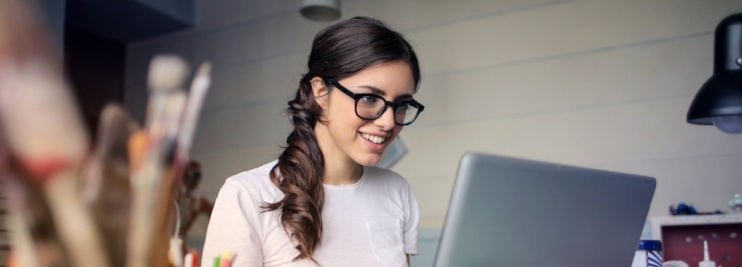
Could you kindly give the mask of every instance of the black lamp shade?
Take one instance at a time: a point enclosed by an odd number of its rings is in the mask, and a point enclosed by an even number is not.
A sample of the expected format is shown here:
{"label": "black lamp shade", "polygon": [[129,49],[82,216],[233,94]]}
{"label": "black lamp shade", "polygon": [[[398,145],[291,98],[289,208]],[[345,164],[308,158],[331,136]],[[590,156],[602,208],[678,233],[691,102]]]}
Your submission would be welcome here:
{"label": "black lamp shade", "polygon": [[687,115],[687,123],[710,125],[713,117],[732,116],[742,116],[742,13],[728,16],[720,22],[715,31],[714,62],[714,74],[701,88],[693,100]]}
{"label": "black lamp shade", "polygon": [[736,72],[719,73],[712,76],[701,88],[695,97],[691,105],[687,115],[687,122],[694,124],[712,125],[711,121],[712,117],[742,115],[742,71],[734,71]]}

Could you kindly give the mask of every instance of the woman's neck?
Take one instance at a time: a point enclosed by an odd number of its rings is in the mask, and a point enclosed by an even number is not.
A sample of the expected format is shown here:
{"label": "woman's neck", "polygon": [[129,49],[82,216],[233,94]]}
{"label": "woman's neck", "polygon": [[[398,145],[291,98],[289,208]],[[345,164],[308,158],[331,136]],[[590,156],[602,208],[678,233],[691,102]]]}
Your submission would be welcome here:
{"label": "woman's neck", "polygon": [[361,165],[354,162],[351,164],[336,164],[340,162],[329,161],[325,157],[325,173],[323,179],[323,184],[338,185],[350,185],[356,183],[360,178],[363,172],[363,169]]}

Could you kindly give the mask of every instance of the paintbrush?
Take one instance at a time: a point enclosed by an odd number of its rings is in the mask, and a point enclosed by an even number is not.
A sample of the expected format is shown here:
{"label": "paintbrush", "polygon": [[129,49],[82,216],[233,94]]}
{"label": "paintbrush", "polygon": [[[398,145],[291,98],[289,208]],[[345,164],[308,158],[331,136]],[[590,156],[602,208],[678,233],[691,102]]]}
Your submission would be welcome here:
{"label": "paintbrush", "polygon": [[27,215],[23,212],[24,208],[26,189],[11,177],[11,173],[8,165],[10,158],[5,148],[2,136],[0,131],[0,184],[2,184],[3,194],[6,199],[6,205],[5,224],[8,230],[8,237],[13,245],[13,252],[19,262],[25,267],[38,267],[39,265],[35,252]]}
{"label": "paintbrush", "polygon": [[112,103],[104,106],[98,126],[96,145],[92,153],[88,159],[82,173],[83,179],[83,196],[93,215],[104,239],[106,248],[112,267],[125,267],[126,253],[126,240],[128,233],[131,196],[128,150],[128,141],[131,135],[139,129],[139,125],[126,113],[120,105]]}
{"label": "paintbrush", "polygon": [[[97,132],[97,139],[92,154],[88,159],[83,174],[83,180],[84,184],[83,193],[83,197],[88,204],[92,206],[97,202],[104,201],[100,199],[108,194],[121,191],[122,187],[127,188],[123,191],[129,192],[129,161],[127,147],[129,138],[132,134],[140,129],[138,123],[126,113],[126,112],[119,104],[109,103],[102,110]],[[116,184],[121,184],[112,188],[108,187],[111,183]],[[126,192],[126,196],[120,196],[126,199],[130,198]]]}
{"label": "paintbrush", "polygon": [[202,105],[211,82],[211,72],[212,68],[210,63],[204,62],[199,68],[192,82],[184,115],[181,121],[181,129],[177,138],[177,154],[180,161],[184,164],[189,161],[189,155],[192,142]]}
{"label": "paintbrush", "polygon": [[169,98],[164,118],[164,122],[167,124],[162,146],[165,150],[164,158],[162,160],[163,174],[162,179],[157,186],[153,205],[155,212],[151,218],[151,222],[155,227],[155,233],[152,237],[151,243],[154,244],[153,252],[154,256],[149,266],[161,266],[167,263],[168,244],[171,244],[168,233],[171,226],[170,222],[174,217],[171,203],[173,198],[172,187],[176,180],[174,174],[178,171],[171,165],[175,165],[173,155],[176,143],[176,137],[180,127],[179,121],[182,116],[186,102],[186,96],[184,91],[178,91]]}
{"label": "paintbrush", "polygon": [[8,237],[12,244],[13,252],[22,266],[35,267],[40,266],[37,254],[35,252],[34,242],[29,227],[30,223],[24,211],[23,202],[25,190],[24,188],[8,177],[4,179],[3,184],[4,190],[4,194],[7,198],[7,211],[5,221],[8,231]]}
{"label": "paintbrush", "polygon": [[158,55],[153,58],[150,64],[148,75],[148,87],[150,92],[145,121],[145,127],[152,138],[158,139],[162,137],[170,124],[164,116],[169,116],[168,112],[164,110],[168,108],[168,98],[174,93],[178,91],[182,91],[182,86],[188,74],[189,70],[188,64],[180,57],[172,55]]}
{"label": "paintbrush", "polygon": [[16,70],[4,69],[0,70],[0,98],[4,99],[2,105],[2,122],[13,151],[23,169],[42,189],[46,197],[61,239],[76,266],[89,266],[93,267],[108,266],[101,248],[101,240],[91,216],[79,196],[78,183],[78,172],[87,149],[87,140],[70,98],[60,80],[53,76],[52,71],[42,64],[28,63],[36,66],[25,66]]}
{"label": "paintbrush", "polygon": [[87,151],[89,143],[78,114],[63,78],[59,61],[50,48],[38,16],[27,5],[30,1],[7,0],[0,2],[0,119],[11,151],[23,170],[41,189],[47,201],[60,239],[73,265],[80,267],[105,267],[109,265],[102,247],[101,238],[90,214],[79,196],[78,175],[81,163]]}
{"label": "paintbrush", "polygon": [[[191,84],[186,105],[181,118],[179,119],[180,127],[177,133],[175,151],[167,180],[158,193],[161,197],[158,202],[161,209],[165,210],[157,220],[156,220],[160,226],[161,232],[166,232],[171,225],[172,213],[167,210],[166,201],[172,200],[176,195],[175,191],[179,190],[183,171],[187,162],[188,162],[190,146],[204,98],[210,84],[210,77],[211,67],[209,63],[204,63],[199,68]],[[169,254],[173,256],[173,264],[179,267],[182,263],[183,252],[182,247],[183,241],[178,234],[180,217],[176,212],[175,217],[176,225],[174,229],[175,234],[169,239],[170,247]],[[153,241],[162,245],[166,239],[160,235],[160,239]]]}
{"label": "paintbrush", "polygon": [[[204,63],[199,68],[193,79],[182,115],[177,121],[179,125],[176,138],[175,151],[172,159],[172,163],[157,194],[158,198],[157,203],[160,211],[154,221],[159,227],[159,233],[167,233],[172,225],[173,214],[170,203],[175,196],[175,192],[180,186],[182,173],[189,156],[188,156],[193,135],[204,98],[210,84],[210,75],[211,67],[209,63]],[[176,266],[182,262],[182,251],[180,251],[183,242],[178,235],[169,238],[170,250],[170,255],[175,255],[175,262]],[[164,248],[169,243],[166,235],[155,236],[153,243],[158,244],[155,249]],[[153,262],[153,265],[158,266],[164,262],[165,258],[159,258],[159,261]],[[166,140],[171,140],[172,135],[167,134]],[[161,255],[165,251],[156,251],[157,255]],[[176,226],[175,231],[179,228]],[[178,218],[176,215],[176,222]]]}
{"label": "paintbrush", "polygon": [[15,259],[24,266],[55,266],[64,265],[69,262],[63,254],[50,212],[40,188],[34,184],[32,179],[23,179],[26,175],[20,168],[16,160],[8,154],[4,144],[5,139],[0,130],[0,187],[6,200],[6,211],[5,222],[8,230],[7,235],[11,245],[11,251]]}
{"label": "paintbrush", "polygon": [[[167,197],[160,199],[159,203],[161,208],[167,208],[165,201],[173,199],[176,195],[175,191],[179,189],[184,168],[189,159],[189,153],[191,144],[204,98],[209,87],[210,83],[211,65],[203,62],[197,71],[191,84],[185,109],[179,121],[180,123],[179,131],[177,132],[175,152],[169,174],[168,185],[163,185],[158,195]],[[178,233],[180,229],[180,217],[177,213],[177,206],[175,217],[176,225],[174,229],[175,233],[170,239],[170,247],[169,254],[172,255],[173,263],[176,267],[181,267],[183,264],[183,255],[182,246],[183,242]],[[167,232],[169,224],[168,217],[162,216],[158,219],[162,232]],[[164,238],[154,241],[164,244]],[[166,214],[170,216],[171,212],[161,212],[162,215]],[[154,264],[161,264],[161,262],[157,262]]]}
{"label": "paintbrush", "polygon": [[133,165],[131,181],[133,192],[133,196],[128,243],[127,265],[131,267],[148,266],[156,266],[151,264],[156,258],[167,258],[167,241],[164,246],[157,242],[153,242],[156,236],[162,235],[158,218],[168,214],[168,208],[161,209],[162,199],[168,197],[160,194],[162,186],[167,185],[169,156],[175,143],[175,135],[178,126],[177,122],[181,115],[185,101],[185,94],[179,89],[187,73],[188,68],[186,63],[180,58],[172,56],[157,56],[151,61],[148,82],[151,91],[146,121],[146,134],[135,133],[130,140],[130,154]]}

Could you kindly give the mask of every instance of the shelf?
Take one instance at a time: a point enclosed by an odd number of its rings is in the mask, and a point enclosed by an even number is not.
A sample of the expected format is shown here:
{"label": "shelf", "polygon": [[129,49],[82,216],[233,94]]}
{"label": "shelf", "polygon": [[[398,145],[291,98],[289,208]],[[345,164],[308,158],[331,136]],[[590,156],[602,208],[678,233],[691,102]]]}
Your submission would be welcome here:
{"label": "shelf", "polygon": [[721,215],[684,215],[649,218],[652,229],[652,239],[662,241],[664,261],[681,260],[693,266],[703,259],[704,242],[708,242],[710,259],[716,261],[717,265],[727,267],[742,267],[742,259],[735,255],[742,255],[742,220],[742,214],[725,214]]}
{"label": "shelf", "polygon": [[675,216],[653,217],[650,219],[652,239],[658,240],[662,240],[662,233],[661,228],[664,226],[699,225],[722,224],[727,224],[742,223],[742,214],[724,214],[720,215],[683,215]]}

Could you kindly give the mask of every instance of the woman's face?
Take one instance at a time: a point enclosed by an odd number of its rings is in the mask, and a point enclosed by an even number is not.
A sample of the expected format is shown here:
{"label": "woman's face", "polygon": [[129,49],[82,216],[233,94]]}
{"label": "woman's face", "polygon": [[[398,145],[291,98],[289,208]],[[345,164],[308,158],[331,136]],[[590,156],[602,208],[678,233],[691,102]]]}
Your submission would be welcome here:
{"label": "woman's face", "polygon": [[[312,87],[318,102],[323,109],[325,123],[318,123],[315,129],[326,162],[333,161],[351,160],[362,165],[375,165],[381,160],[382,153],[399,133],[403,127],[395,124],[392,107],[388,106],[384,112],[379,118],[372,120],[365,120],[358,117],[355,111],[356,100],[329,84],[325,84],[320,77],[315,77],[312,81]],[[378,95],[391,102],[411,99],[415,88],[415,84],[411,69],[407,63],[398,61],[369,66],[351,76],[336,81],[341,85],[356,94],[373,94]]]}

